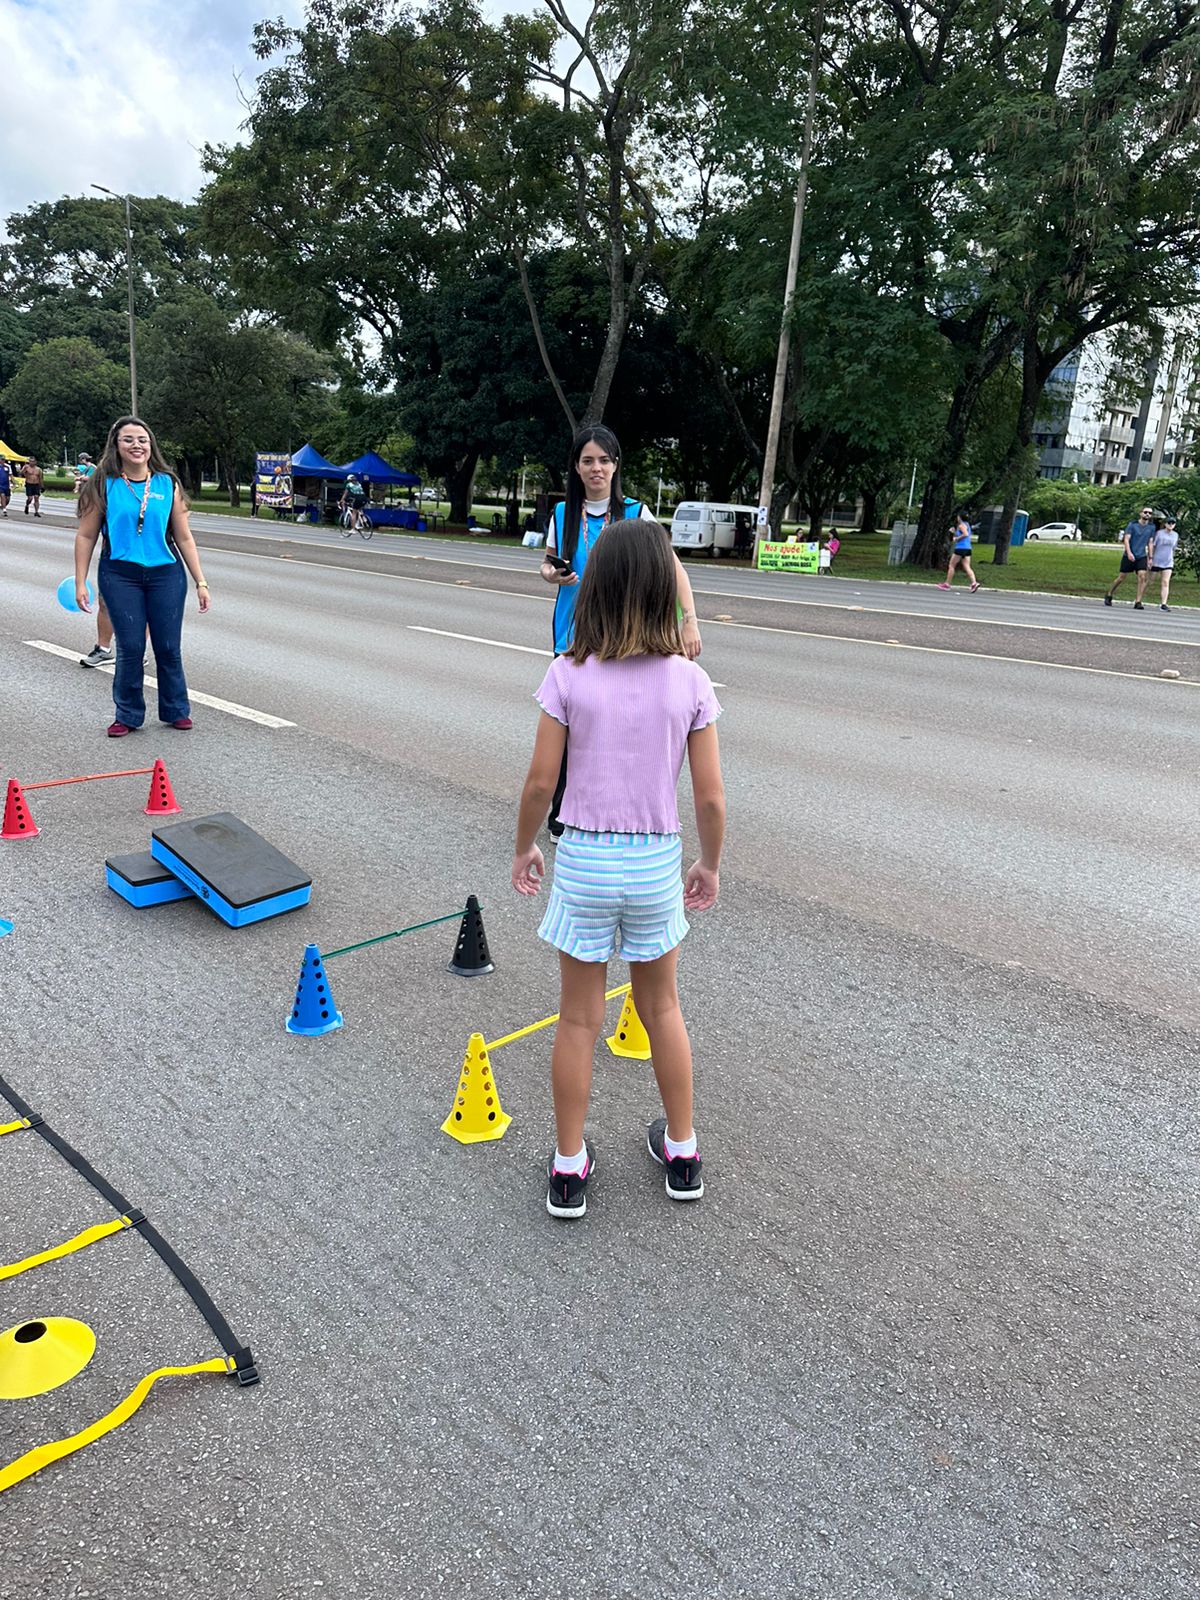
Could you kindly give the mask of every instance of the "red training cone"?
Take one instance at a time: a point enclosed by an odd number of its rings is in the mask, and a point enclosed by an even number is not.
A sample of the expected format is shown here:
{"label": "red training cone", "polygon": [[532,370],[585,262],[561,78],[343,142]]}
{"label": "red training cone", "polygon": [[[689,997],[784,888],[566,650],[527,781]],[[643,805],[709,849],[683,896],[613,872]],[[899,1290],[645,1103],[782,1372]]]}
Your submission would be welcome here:
{"label": "red training cone", "polygon": [[180,813],[182,809],[177,802],[164,764],[161,759],[155,759],[148,800],[144,810],[147,815],[163,815]]}
{"label": "red training cone", "polygon": [[0,839],[9,840],[35,837],[40,832],[30,814],[20,786],[15,779],[10,779],[8,784],[3,821],[3,826],[0,830]]}

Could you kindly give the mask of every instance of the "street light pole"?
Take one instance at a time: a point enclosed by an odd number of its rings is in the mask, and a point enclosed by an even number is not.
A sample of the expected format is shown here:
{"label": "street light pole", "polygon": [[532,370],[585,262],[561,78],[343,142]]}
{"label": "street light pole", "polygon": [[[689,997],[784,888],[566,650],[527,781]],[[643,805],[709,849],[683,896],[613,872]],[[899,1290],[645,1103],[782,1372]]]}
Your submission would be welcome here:
{"label": "street light pole", "polygon": [[782,414],[790,347],[792,312],[808,183],[808,171],[812,148],[817,76],[823,27],[823,15],[819,13],[809,74],[805,128],[795,201],[785,288],[784,307],[766,444],[764,452],[754,555],[757,563],[758,546],[768,528],[782,420]]}
{"label": "street light pole", "polygon": [[93,183],[90,187],[123,201],[125,215],[128,325],[131,409],[134,416],[138,414],[134,293],[133,258],[131,218],[131,201],[128,194],[121,196],[103,186]]}

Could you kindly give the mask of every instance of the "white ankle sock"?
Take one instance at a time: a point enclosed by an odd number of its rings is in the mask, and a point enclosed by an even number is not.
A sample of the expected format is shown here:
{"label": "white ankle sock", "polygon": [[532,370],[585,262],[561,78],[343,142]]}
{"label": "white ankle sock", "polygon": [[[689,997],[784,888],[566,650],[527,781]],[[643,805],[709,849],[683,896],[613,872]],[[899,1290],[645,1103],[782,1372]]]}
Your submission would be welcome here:
{"label": "white ankle sock", "polygon": [[665,1152],[668,1159],[684,1158],[689,1159],[695,1156],[697,1152],[697,1140],[694,1132],[687,1140],[678,1142],[671,1139],[668,1135],[664,1135]]}
{"label": "white ankle sock", "polygon": [[554,1159],[554,1168],[561,1173],[583,1176],[587,1163],[587,1148],[584,1142],[577,1154],[569,1157],[564,1156],[556,1147]]}

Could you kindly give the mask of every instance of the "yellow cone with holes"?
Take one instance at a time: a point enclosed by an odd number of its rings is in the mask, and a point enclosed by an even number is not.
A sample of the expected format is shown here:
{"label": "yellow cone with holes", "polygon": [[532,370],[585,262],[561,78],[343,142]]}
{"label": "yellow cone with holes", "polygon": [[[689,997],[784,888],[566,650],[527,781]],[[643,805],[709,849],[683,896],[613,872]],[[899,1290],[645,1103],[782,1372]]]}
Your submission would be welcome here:
{"label": "yellow cone with holes", "polygon": [[615,1033],[606,1040],[612,1053],[617,1057],[639,1060],[650,1060],[652,1055],[649,1038],[634,1005],[632,993],[626,996]]}
{"label": "yellow cone with holes", "polygon": [[452,1110],[442,1126],[442,1131],[461,1143],[470,1144],[500,1139],[512,1120],[502,1111],[486,1044],[482,1034],[473,1032],[468,1043]]}
{"label": "yellow cone with holes", "polygon": [[47,1393],[66,1383],[84,1369],[93,1355],[96,1344],[95,1334],[86,1324],[71,1318],[49,1317],[19,1324],[0,1334],[0,1399],[22,1399]]}

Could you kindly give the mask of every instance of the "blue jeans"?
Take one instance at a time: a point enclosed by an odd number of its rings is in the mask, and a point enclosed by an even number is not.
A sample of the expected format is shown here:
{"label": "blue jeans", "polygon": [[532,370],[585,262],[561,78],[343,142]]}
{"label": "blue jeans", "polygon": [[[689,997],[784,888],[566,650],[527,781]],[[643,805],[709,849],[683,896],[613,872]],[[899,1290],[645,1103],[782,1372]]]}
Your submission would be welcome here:
{"label": "blue jeans", "polygon": [[181,630],[187,594],[187,574],[180,560],[169,565],[147,566],[102,556],[98,568],[98,585],[110,615],[118,648],[113,693],[117,720],[134,729],[143,725],[146,712],[143,684],[143,659],[147,626],[156,661],[159,719],[169,723],[191,714],[181,656]]}

